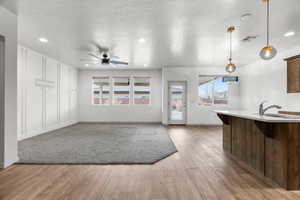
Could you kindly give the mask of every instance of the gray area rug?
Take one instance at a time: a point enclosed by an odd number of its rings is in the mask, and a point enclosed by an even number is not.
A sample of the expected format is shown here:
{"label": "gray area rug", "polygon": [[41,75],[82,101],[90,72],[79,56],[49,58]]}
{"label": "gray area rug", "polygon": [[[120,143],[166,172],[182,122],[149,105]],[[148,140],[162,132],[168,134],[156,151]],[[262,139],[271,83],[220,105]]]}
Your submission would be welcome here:
{"label": "gray area rug", "polygon": [[18,143],[18,150],[20,159],[19,163],[28,164],[152,164],[178,151],[169,136],[166,128],[158,124],[98,124],[78,124],[73,126],[48,133],[24,140]]}

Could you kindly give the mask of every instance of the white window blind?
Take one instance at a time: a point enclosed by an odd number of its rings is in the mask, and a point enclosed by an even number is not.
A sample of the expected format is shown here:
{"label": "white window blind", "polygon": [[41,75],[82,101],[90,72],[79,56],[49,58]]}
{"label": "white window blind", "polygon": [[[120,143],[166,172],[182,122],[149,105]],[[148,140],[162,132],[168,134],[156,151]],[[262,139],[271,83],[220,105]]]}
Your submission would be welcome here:
{"label": "white window blind", "polygon": [[93,104],[98,105],[109,105],[110,103],[110,82],[110,78],[108,77],[94,77],[93,80]]}
{"label": "white window blind", "polygon": [[150,83],[150,78],[148,77],[134,77],[134,104],[141,105],[146,105],[150,104],[150,94],[151,90]]}
{"label": "white window blind", "polygon": [[130,91],[131,87],[130,82],[130,77],[113,77],[113,104],[118,105],[126,104],[130,104]]}

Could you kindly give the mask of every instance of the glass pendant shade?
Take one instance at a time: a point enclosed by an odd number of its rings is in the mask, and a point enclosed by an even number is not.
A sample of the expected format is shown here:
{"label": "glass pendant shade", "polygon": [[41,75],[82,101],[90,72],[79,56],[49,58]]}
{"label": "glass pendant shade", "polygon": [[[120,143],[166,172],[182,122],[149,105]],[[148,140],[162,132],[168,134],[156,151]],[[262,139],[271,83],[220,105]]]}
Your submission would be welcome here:
{"label": "glass pendant shade", "polygon": [[236,68],[235,64],[231,63],[226,66],[226,70],[228,73],[232,73],[235,72]]}
{"label": "glass pendant shade", "polygon": [[263,48],[260,53],[260,57],[265,60],[269,60],[275,57],[277,53],[277,50],[272,46],[267,46]]}
{"label": "glass pendant shade", "polygon": [[277,51],[273,46],[269,45],[270,43],[269,28],[270,30],[270,3],[269,1],[271,0],[261,0],[266,3],[267,3],[267,46],[266,46],[261,50],[259,54],[262,59],[265,60],[269,60],[275,57],[277,53]]}

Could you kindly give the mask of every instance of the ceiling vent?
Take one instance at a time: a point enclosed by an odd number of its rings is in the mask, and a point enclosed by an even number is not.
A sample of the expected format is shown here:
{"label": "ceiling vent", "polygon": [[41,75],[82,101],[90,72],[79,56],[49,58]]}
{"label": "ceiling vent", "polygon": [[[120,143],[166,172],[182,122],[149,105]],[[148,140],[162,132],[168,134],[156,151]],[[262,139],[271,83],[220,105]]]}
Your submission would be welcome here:
{"label": "ceiling vent", "polygon": [[251,41],[256,39],[258,36],[259,35],[252,35],[248,36],[242,39],[241,41],[244,42],[251,42]]}

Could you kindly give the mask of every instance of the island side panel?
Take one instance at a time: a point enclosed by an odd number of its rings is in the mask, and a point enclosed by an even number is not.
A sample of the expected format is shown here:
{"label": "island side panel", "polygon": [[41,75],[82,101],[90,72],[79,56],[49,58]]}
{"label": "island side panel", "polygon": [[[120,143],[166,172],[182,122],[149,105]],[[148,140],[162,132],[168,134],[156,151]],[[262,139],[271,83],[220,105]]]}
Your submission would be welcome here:
{"label": "island side panel", "polygon": [[231,121],[231,117],[226,115],[218,114],[218,116],[221,120],[223,123],[223,150],[228,153],[231,153],[232,151],[232,138]]}
{"label": "island side panel", "polygon": [[232,132],[232,155],[241,161],[246,162],[246,156],[247,158],[246,149],[247,127],[247,120],[235,117],[233,117],[231,118],[232,124],[232,128],[231,126]]}
{"label": "island side panel", "polygon": [[253,120],[244,119],[235,117],[232,117],[231,121],[232,139],[232,155],[240,161],[244,162],[248,166],[256,170],[259,174],[264,175],[265,163],[265,137],[263,133],[257,128]]}
{"label": "island side panel", "polygon": [[287,185],[288,189],[293,190],[299,190],[300,188],[300,124],[298,123],[291,123],[288,125],[289,129],[287,141],[287,158],[286,156],[287,162]]}
{"label": "island side panel", "polygon": [[265,144],[265,176],[271,179],[286,189],[288,189],[287,176],[287,140],[289,132],[289,124],[287,123],[285,124],[274,124],[272,133],[273,131],[272,137],[266,137]]}
{"label": "island side panel", "polygon": [[265,171],[265,176],[273,180],[283,187],[288,190],[300,190],[300,123],[278,123],[273,126],[273,138],[266,138],[266,148],[265,158],[266,162]]}
{"label": "island side panel", "polygon": [[260,174],[264,175],[265,163],[265,137],[263,133],[262,133],[260,129],[258,129],[253,120],[247,120],[247,135],[248,137],[246,142],[247,144],[247,164],[250,165],[253,169],[257,170]]}
{"label": "island side panel", "polygon": [[232,151],[232,138],[231,131],[232,133],[231,128],[231,118],[229,118],[228,124],[223,124],[223,148],[225,152],[231,153]]}

